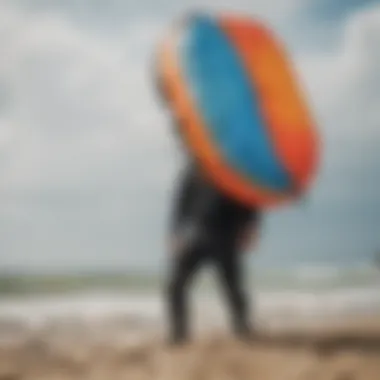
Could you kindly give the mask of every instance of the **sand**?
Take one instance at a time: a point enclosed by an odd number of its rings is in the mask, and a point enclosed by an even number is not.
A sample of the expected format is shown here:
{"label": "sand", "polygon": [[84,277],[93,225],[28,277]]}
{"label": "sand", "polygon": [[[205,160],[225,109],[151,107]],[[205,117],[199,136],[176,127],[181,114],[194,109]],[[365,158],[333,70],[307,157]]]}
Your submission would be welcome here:
{"label": "sand", "polygon": [[161,330],[149,324],[143,326],[128,320],[113,320],[102,326],[91,326],[83,322],[73,321],[54,323],[33,331],[23,328],[14,323],[0,329],[0,380],[72,380],[77,379],[116,380],[120,379],[143,380],[147,379],[162,380],[324,380],[380,380],[380,317],[372,316],[364,318],[346,318],[312,327],[308,326],[280,329],[273,331],[263,328],[255,342],[249,345],[236,340],[225,331],[208,331],[194,337],[194,341],[181,347],[169,347],[164,344]]}

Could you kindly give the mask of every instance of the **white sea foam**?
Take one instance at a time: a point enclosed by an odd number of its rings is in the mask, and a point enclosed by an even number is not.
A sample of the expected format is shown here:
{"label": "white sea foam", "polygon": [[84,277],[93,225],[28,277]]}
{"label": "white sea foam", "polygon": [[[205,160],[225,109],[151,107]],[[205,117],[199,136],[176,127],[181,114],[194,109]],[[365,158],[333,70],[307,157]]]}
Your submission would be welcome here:
{"label": "white sea foam", "polygon": [[[36,296],[29,298],[9,298],[0,300],[0,320],[6,320],[23,321],[31,327],[39,327],[52,320],[65,320],[76,317],[88,322],[99,322],[117,318],[126,317],[141,321],[153,321],[157,323],[162,323],[164,319],[164,301],[158,294],[116,293],[93,293],[48,297]],[[376,286],[364,288],[349,288],[332,291],[309,292],[289,291],[265,292],[258,292],[254,299],[257,313],[262,319],[287,320],[304,318],[323,319],[329,317],[348,316],[380,312],[380,287]],[[224,306],[221,297],[209,294],[196,297],[195,307],[200,317],[216,323],[226,316],[221,310]]]}

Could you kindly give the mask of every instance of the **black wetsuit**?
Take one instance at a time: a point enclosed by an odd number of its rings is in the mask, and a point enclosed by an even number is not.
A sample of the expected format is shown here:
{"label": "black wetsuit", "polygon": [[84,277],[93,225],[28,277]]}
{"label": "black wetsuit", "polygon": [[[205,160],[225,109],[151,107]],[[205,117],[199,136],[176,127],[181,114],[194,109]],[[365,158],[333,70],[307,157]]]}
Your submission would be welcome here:
{"label": "black wetsuit", "polygon": [[232,313],[232,323],[237,334],[244,334],[249,332],[248,312],[248,303],[243,289],[240,257],[239,239],[244,229],[250,227],[254,228],[260,217],[259,210],[246,207],[228,197],[219,191],[199,174],[194,166],[189,166],[182,181],[174,211],[171,228],[173,236],[181,237],[186,240],[179,252],[175,253],[169,285],[169,309],[171,336],[173,340],[182,340],[188,337],[187,289],[193,276],[202,264],[210,262],[216,267]]}

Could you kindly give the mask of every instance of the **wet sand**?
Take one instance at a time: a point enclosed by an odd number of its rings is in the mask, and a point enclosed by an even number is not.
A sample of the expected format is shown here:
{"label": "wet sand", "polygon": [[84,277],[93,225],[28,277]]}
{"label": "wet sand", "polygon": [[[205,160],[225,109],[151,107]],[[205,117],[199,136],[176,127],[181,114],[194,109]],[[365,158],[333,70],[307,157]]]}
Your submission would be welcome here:
{"label": "wet sand", "polygon": [[34,331],[29,331],[14,323],[5,326],[3,322],[0,346],[0,380],[72,380],[77,379],[116,380],[120,379],[141,380],[149,379],[160,380],[291,380],[380,380],[380,317],[372,316],[364,318],[348,318],[316,327],[287,328],[274,331],[263,329],[255,342],[249,345],[236,340],[225,331],[208,331],[194,337],[194,341],[181,347],[169,347],[164,344],[158,328],[148,324],[143,327],[138,321],[122,320],[113,320],[102,326],[91,326],[83,322],[74,321],[63,323],[54,323]]}

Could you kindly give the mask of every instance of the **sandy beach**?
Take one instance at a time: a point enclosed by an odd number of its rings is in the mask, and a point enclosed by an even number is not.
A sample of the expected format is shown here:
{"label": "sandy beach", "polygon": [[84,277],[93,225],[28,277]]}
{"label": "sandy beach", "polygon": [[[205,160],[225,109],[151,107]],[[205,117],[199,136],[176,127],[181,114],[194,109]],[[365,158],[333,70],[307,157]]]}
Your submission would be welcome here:
{"label": "sandy beach", "polygon": [[82,320],[55,321],[33,330],[14,321],[2,321],[0,328],[0,380],[69,380],[80,379],[115,380],[119,379],[144,380],[277,380],[378,380],[380,376],[380,316],[345,318],[316,326],[304,324],[302,328],[278,328],[274,330],[263,325],[257,340],[249,345],[236,340],[224,329],[216,328],[197,334],[192,342],[181,347],[168,347],[164,342],[162,329],[151,324],[122,317],[112,319],[94,325]]}

